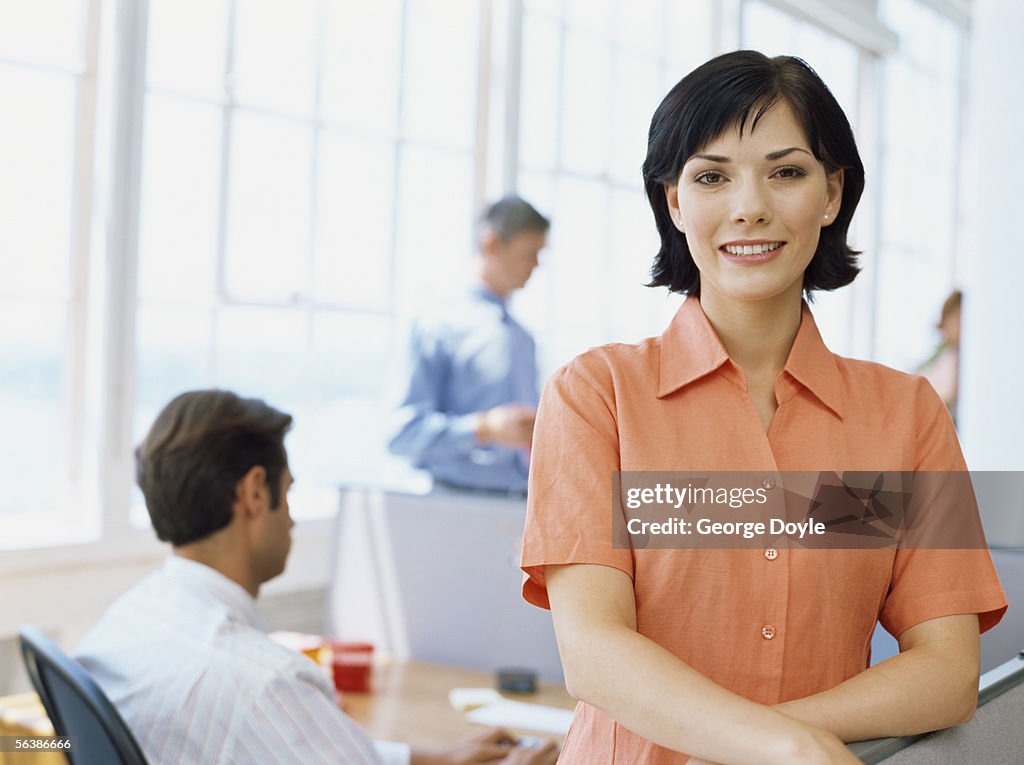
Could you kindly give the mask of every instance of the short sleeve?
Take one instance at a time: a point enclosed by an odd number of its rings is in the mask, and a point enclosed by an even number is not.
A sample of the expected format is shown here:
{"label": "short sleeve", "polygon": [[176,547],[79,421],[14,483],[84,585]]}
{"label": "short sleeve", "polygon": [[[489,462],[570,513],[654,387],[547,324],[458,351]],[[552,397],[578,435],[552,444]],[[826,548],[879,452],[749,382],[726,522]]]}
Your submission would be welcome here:
{"label": "short sleeve", "polygon": [[[883,627],[895,637],[910,627],[930,619],[957,614],[978,613],[980,630],[984,632],[997,625],[1007,608],[1007,601],[987,547],[954,549],[948,545],[943,548],[899,549],[895,557],[890,589],[880,616]],[[950,415],[936,393],[922,378],[916,396],[917,439],[915,444],[916,460],[915,469],[918,473],[954,471],[961,472],[967,469]],[[972,503],[954,504],[937,501],[925,510],[938,516],[929,521],[934,525],[962,526],[965,520],[947,514],[969,512],[977,516],[977,507]],[[980,520],[973,516],[969,521],[980,527]]]}
{"label": "short sleeve", "polygon": [[587,364],[584,355],[557,372],[545,386],[538,410],[531,456],[527,514],[521,564],[524,572],[523,595],[528,602],[543,608],[549,608],[544,572],[547,565],[582,563],[612,566],[633,577],[634,570],[632,550],[612,548],[612,476],[619,468],[619,449],[614,390],[606,367],[602,375],[601,361],[592,359]]}

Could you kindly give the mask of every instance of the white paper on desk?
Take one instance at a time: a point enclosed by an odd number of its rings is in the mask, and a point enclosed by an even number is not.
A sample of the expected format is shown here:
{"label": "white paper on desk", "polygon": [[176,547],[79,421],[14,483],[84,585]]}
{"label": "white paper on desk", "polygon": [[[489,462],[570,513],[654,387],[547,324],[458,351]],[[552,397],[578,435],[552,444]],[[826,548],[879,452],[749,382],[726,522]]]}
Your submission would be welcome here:
{"label": "white paper on desk", "polygon": [[479,708],[467,714],[466,719],[474,723],[490,726],[522,729],[561,735],[567,734],[573,715],[572,711],[548,706],[501,699]]}

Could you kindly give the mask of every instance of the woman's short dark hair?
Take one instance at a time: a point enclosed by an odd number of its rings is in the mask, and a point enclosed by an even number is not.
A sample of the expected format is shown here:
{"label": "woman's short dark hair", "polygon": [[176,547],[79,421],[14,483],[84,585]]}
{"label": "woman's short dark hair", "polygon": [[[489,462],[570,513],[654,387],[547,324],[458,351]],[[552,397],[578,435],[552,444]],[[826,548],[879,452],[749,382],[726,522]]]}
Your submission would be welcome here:
{"label": "woman's short dark hair", "polygon": [[693,260],[684,234],[675,227],[666,202],[665,184],[676,185],[687,160],[730,127],[754,128],[761,117],[777,102],[784,99],[803,128],[814,156],[825,165],[826,172],[845,171],[841,206],[832,224],[822,229],[817,249],[804,274],[804,291],[832,290],[849,284],[858,273],[857,252],[847,245],[847,231],[864,187],[864,171],[849,121],[827,86],[805,61],[791,56],[768,57],[757,51],[743,50],[723,54],[698,67],[675,85],[657,108],[650,125],[647,157],[643,165],[643,178],[662,243],[652,268],[650,286],[666,286],[673,292],[699,295],[699,272]]}
{"label": "woman's short dark hair", "polygon": [[292,418],[257,399],[244,399],[231,392],[219,390],[204,390],[184,393],[176,397],[160,412],[143,441],[135,451],[137,482],[145,498],[148,511],[158,538],[178,546],[205,538],[230,523],[237,484],[254,465],[265,468],[272,509],[279,507],[281,477],[287,465],[284,438],[292,423]]}

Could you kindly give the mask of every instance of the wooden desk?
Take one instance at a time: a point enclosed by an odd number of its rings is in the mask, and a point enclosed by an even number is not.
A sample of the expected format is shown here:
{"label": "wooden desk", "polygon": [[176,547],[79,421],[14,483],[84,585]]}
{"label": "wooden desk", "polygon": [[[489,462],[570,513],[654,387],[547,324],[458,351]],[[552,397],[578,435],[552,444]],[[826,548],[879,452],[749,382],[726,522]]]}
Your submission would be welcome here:
{"label": "wooden desk", "polygon": [[[374,667],[372,692],[364,694],[345,693],[342,703],[343,710],[370,732],[374,738],[406,742],[418,746],[428,747],[449,744],[478,730],[479,726],[467,722],[463,713],[455,710],[449,703],[448,694],[453,687],[496,687],[493,673],[418,662],[395,662]],[[503,694],[505,698],[573,710],[575,702],[562,686],[541,682],[536,694]],[[532,731],[516,731],[520,734],[549,737]]]}
{"label": "wooden desk", "polygon": [[[394,662],[374,666],[371,693],[360,694],[346,693],[342,701],[343,710],[365,728],[375,738],[404,742],[426,747],[447,745],[478,730],[479,726],[466,722],[463,713],[452,708],[448,699],[449,690],[458,687],[494,687],[494,675],[486,672],[417,662]],[[0,735],[53,735],[53,729],[35,693],[0,698]],[[542,682],[537,694],[502,694],[510,699],[570,709],[576,704],[562,686]],[[63,756],[55,753],[9,754],[0,753],[0,765],[52,765],[66,762]],[[551,738],[532,731],[515,731],[520,734]]]}
{"label": "wooden desk", "polygon": [[[36,694],[31,692],[0,698],[0,736],[18,736],[53,735],[53,728]],[[25,752],[0,752],[0,765],[67,765],[67,759],[63,754],[55,752],[27,751]]]}

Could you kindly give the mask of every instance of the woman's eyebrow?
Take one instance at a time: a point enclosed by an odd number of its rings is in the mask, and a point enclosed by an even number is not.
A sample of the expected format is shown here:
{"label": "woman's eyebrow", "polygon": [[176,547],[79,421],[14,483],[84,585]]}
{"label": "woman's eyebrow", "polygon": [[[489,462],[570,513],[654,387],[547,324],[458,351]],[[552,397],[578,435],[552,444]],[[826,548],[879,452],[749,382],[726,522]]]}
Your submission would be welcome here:
{"label": "woman's eyebrow", "polygon": [[765,155],[765,160],[772,161],[782,158],[795,151],[802,152],[812,156],[810,152],[804,149],[797,147],[791,147],[779,150]]}
{"label": "woman's eyebrow", "polygon": [[722,155],[702,154],[694,154],[690,159],[702,159],[713,162],[724,163],[732,162],[730,158]]}
{"label": "woman's eyebrow", "polygon": [[[802,152],[812,156],[811,152],[799,147],[790,147],[775,151],[765,155],[765,159],[769,161],[774,161],[782,158],[793,152]],[[722,163],[729,163],[733,160],[727,156],[701,153],[692,155],[691,159],[701,159],[713,162]]]}

